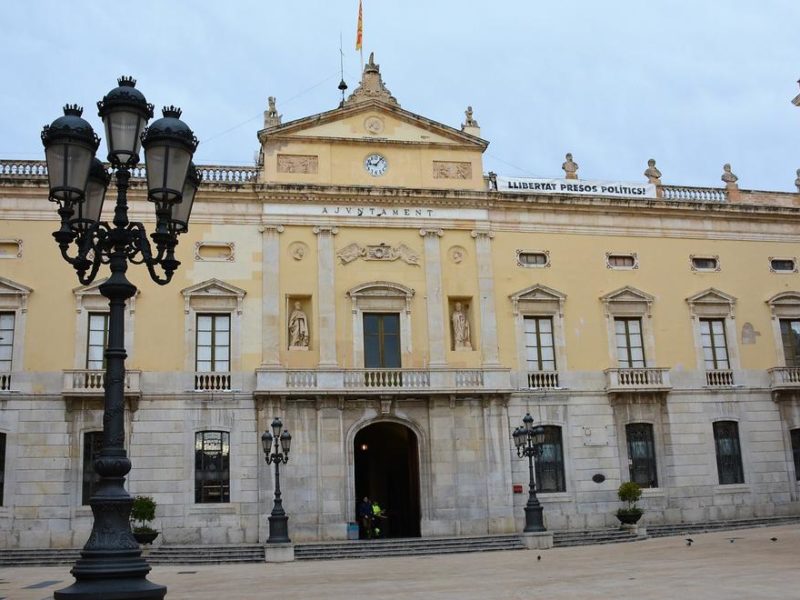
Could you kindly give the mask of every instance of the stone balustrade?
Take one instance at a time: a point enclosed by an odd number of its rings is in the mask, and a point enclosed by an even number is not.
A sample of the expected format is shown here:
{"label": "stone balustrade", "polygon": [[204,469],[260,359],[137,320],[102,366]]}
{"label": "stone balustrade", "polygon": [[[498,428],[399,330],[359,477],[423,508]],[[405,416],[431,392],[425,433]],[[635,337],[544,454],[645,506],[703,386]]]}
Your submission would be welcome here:
{"label": "stone balustrade", "polygon": [[606,391],[610,393],[641,392],[664,392],[673,389],[669,380],[669,368],[650,367],[648,368],[613,368],[605,370],[606,380]]}
{"label": "stone balustrade", "polygon": [[732,369],[718,369],[714,370],[706,370],[706,385],[709,387],[729,387],[735,385],[734,378],[734,374]]}
{"label": "stone balustrade", "polygon": [[770,386],[773,391],[786,390],[800,390],[800,367],[776,367],[768,370],[770,378]]}
{"label": "stone balustrade", "polygon": [[[62,397],[92,397],[104,395],[105,370],[101,369],[74,369],[63,371]],[[124,390],[125,396],[141,396],[141,371],[128,369],[125,373]]]}
{"label": "stone balustrade", "polygon": [[555,389],[559,388],[559,375],[557,371],[529,371],[526,378],[527,388],[530,389]]}
{"label": "stone balustrade", "polygon": [[10,373],[0,373],[0,392],[8,392],[12,391],[11,384],[12,377]]}
{"label": "stone balustrade", "polygon": [[233,391],[231,385],[231,372],[195,372],[194,377],[194,390],[201,392],[226,392]]}
{"label": "stone balustrade", "polygon": [[727,202],[727,191],[722,188],[713,188],[684,186],[664,185],[660,187],[662,198],[666,200],[694,201],[701,202]]}

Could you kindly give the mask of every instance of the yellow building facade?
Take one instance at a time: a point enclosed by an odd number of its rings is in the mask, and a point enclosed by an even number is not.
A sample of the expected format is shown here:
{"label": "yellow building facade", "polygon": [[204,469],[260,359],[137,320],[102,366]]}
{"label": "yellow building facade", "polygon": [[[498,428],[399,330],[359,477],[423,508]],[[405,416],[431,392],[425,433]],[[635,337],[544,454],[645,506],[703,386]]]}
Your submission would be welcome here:
{"label": "yellow building facade", "polygon": [[[741,190],[730,172],[723,189],[663,185],[653,163],[643,184],[581,181],[570,155],[562,178],[539,182],[484,174],[482,157],[487,145],[470,110],[458,129],[401,109],[371,58],[358,89],[336,109],[284,124],[271,100],[255,168],[205,167],[188,234],[177,248],[181,266],[170,285],[157,287],[135,266],[128,274],[140,291],[127,305],[126,445],[134,465],[127,485],[132,494],[152,495],[159,505],[156,525],[165,544],[263,542],[274,482],[260,450],[260,433],[279,415],[294,437],[291,458],[281,475],[292,540],[345,539],[359,499],[367,494],[387,508],[386,534],[394,537],[503,533],[521,530],[528,464],[517,458],[511,434],[527,412],[547,430],[536,472],[547,527],[554,530],[613,526],[618,484],[632,479],[644,487],[645,522],[655,524],[797,514],[800,449],[800,195]],[[51,238],[58,218],[48,198],[43,161],[1,161],[0,166],[0,431],[3,465],[0,529],[5,547],[81,546],[91,529],[92,458],[102,426],[102,354],[107,308],[95,284],[80,288]],[[150,223],[143,178],[133,179],[131,218]]]}

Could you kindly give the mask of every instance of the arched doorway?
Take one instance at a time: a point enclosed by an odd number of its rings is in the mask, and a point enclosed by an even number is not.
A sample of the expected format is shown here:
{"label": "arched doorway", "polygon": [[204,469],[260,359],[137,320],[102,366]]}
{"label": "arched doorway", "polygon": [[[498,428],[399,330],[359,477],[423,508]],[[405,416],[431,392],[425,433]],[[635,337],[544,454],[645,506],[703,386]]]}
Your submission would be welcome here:
{"label": "arched doorway", "polygon": [[392,422],[380,422],[365,427],[356,434],[354,444],[354,461],[355,489],[357,502],[366,496],[379,503],[387,517],[381,520],[382,537],[420,537],[420,509],[418,443],[416,434],[406,426]]}

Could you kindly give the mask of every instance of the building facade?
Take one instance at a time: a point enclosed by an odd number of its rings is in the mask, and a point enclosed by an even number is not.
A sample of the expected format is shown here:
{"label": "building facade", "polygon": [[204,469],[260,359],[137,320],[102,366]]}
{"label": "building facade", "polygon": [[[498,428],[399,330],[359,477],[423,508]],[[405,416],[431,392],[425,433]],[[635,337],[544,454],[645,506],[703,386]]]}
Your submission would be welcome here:
{"label": "building facade", "polygon": [[[359,498],[367,494],[387,508],[389,536],[465,535],[521,531],[528,474],[510,435],[528,411],[547,431],[536,474],[548,529],[612,526],[619,483],[632,479],[644,487],[645,523],[686,522],[800,513],[797,478],[800,471],[800,194],[740,190],[729,167],[723,172],[724,189],[664,186],[653,161],[641,185],[581,181],[576,163],[568,155],[561,180],[526,181],[483,174],[482,156],[487,145],[469,108],[461,128],[450,127],[400,108],[371,58],[356,91],[334,110],[283,124],[272,99],[265,118],[259,163],[255,168],[206,167],[188,233],[177,248],[181,266],[170,285],[159,288],[134,266],[128,273],[140,292],[127,303],[126,445],[133,464],[127,489],[158,501],[156,525],[164,544],[263,542],[274,484],[260,447],[260,435],[278,415],[294,436],[290,460],[280,473],[292,540],[344,539]],[[79,287],[51,237],[58,218],[48,199],[43,161],[1,161],[0,183],[0,545],[8,547],[82,546],[91,528],[92,461],[102,428],[103,346],[107,331],[107,307],[95,284]],[[133,179],[132,218],[149,222],[143,179]]]}

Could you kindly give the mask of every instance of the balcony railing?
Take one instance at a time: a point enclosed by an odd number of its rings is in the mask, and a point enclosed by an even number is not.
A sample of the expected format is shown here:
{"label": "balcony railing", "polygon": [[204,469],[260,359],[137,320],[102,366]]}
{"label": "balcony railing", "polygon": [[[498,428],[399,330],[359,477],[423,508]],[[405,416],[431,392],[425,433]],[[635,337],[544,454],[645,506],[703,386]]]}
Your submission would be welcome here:
{"label": "balcony railing", "polygon": [[194,377],[194,390],[205,392],[221,391],[223,392],[232,391],[231,384],[231,372],[195,372]]}
{"label": "balcony railing", "polygon": [[768,370],[770,377],[770,386],[774,391],[783,390],[800,390],[800,367],[776,367]]}
{"label": "balcony railing", "polygon": [[670,200],[706,202],[727,202],[727,191],[723,188],[712,188],[681,186],[665,185],[660,187],[663,199]]}
{"label": "balcony railing", "polygon": [[557,371],[529,371],[527,374],[527,389],[555,389],[559,388],[559,375]]}
{"label": "balcony railing", "polygon": [[606,378],[606,391],[615,393],[636,392],[659,392],[668,391],[672,388],[669,377],[669,368],[648,367],[650,368],[614,368],[605,370]]}
{"label": "balcony railing", "polygon": [[[64,370],[63,375],[63,386],[62,395],[66,397],[87,397],[102,396],[104,392],[105,370],[99,369],[78,369],[76,370]],[[125,373],[124,392],[126,396],[141,396],[141,371],[128,369]]]}
{"label": "balcony railing", "polygon": [[0,373],[0,392],[7,392],[11,391],[11,373],[3,372],[5,373]]}
{"label": "balcony railing", "polygon": [[728,387],[735,386],[733,370],[729,369],[706,370],[706,385],[709,387]]}

